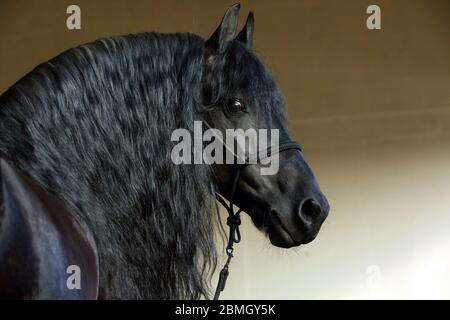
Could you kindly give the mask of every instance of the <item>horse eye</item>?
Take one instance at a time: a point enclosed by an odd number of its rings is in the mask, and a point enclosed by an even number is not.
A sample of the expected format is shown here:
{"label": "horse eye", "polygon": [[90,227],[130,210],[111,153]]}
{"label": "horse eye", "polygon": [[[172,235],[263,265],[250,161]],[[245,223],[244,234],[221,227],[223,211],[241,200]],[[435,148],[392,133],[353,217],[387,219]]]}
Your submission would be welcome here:
{"label": "horse eye", "polygon": [[227,105],[227,109],[229,112],[233,112],[235,113],[240,112],[244,112],[246,108],[245,107],[244,103],[240,100],[236,98],[232,98]]}

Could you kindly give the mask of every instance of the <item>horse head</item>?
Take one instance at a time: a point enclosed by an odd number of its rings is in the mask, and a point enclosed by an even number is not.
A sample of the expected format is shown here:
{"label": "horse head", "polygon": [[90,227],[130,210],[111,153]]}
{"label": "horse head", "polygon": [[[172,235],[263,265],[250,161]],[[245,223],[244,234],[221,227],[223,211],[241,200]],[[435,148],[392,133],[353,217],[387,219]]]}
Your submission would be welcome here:
{"label": "horse head", "polygon": [[[206,118],[209,124],[224,133],[227,129],[242,129],[240,135],[236,134],[235,138],[244,141],[250,136],[242,136],[242,132],[251,129],[276,130],[279,141],[293,141],[286,126],[285,115],[285,101],[279,87],[268,69],[252,50],[254,26],[254,17],[251,11],[241,32],[236,36],[239,7],[238,3],[228,9],[216,31],[205,43],[203,83],[202,85],[204,104],[209,106]],[[219,192],[249,214],[255,225],[268,235],[272,245],[287,248],[310,242],[315,238],[329,211],[329,204],[321,191],[312,171],[299,147],[290,149],[270,156],[266,160],[277,157],[278,164],[273,174],[262,174],[263,161],[250,164],[232,165],[227,163],[213,165]],[[238,170],[239,178],[234,187],[233,182]]]}

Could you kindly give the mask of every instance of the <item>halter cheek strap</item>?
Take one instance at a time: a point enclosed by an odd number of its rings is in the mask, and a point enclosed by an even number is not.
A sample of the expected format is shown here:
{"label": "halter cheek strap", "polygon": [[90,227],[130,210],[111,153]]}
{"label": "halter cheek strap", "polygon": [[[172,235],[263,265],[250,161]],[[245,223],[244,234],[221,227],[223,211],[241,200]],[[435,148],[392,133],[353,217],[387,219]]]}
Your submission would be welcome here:
{"label": "halter cheek strap", "polygon": [[[242,167],[238,167],[234,178],[230,195],[229,204],[225,200],[220,194],[216,193],[217,200],[224,206],[228,213],[227,222],[229,229],[228,243],[226,248],[226,252],[228,256],[227,260],[219,275],[219,279],[214,296],[214,300],[218,300],[221,292],[225,289],[226,281],[229,274],[229,266],[234,250],[233,245],[241,241],[241,236],[239,228],[241,222],[240,215],[242,208],[235,212],[234,211],[233,201],[239,179],[240,171]],[[298,150],[302,152],[301,146],[296,141],[288,140],[281,143],[278,147],[274,146],[268,148],[257,154],[246,157],[246,162],[243,166],[253,163],[258,163],[263,159],[271,156],[275,154],[290,150]],[[234,158],[237,158],[236,154]]]}

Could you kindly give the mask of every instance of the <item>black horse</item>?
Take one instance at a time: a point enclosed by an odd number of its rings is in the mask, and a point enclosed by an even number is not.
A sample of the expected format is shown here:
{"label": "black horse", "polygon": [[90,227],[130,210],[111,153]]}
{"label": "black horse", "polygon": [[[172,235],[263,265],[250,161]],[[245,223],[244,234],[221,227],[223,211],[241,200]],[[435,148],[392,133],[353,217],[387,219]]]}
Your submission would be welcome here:
{"label": "black horse", "polygon": [[[242,31],[236,36],[239,4],[228,9],[217,30],[207,40],[190,33],[163,34],[147,33],[104,39],[71,49],[40,65],[0,96],[0,153],[1,159],[0,228],[0,296],[10,298],[104,298],[195,299],[209,296],[209,277],[216,267],[215,230],[215,192],[229,198],[233,189],[233,202],[250,215],[255,225],[268,235],[273,245],[287,248],[310,242],[314,239],[329,210],[329,206],[301,152],[294,149],[279,153],[280,169],[276,175],[260,175],[258,163],[239,168],[239,179],[233,188],[236,165],[176,165],[171,160],[172,143],[170,138],[174,129],[185,128],[192,132],[195,120],[202,121],[218,129],[255,128],[279,129],[281,140],[291,140],[285,125],[284,99],[270,72],[252,50],[254,20],[251,12]],[[69,265],[80,267],[81,288],[68,288]]]}

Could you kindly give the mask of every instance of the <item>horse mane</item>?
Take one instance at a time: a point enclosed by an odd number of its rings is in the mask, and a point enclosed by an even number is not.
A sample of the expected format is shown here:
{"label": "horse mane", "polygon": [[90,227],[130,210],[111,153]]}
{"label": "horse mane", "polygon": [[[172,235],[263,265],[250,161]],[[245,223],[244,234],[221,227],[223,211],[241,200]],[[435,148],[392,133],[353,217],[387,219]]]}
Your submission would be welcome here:
{"label": "horse mane", "polygon": [[100,266],[101,298],[195,299],[209,296],[208,280],[216,265],[214,200],[211,196],[212,172],[208,165],[174,165],[170,158],[172,144],[170,140],[172,131],[177,128],[192,130],[194,121],[203,118],[195,92],[200,92],[202,72],[204,40],[198,36],[186,33],[169,34],[143,33],[105,39],[71,49],[40,65],[19,81],[0,97],[0,155],[49,190],[78,209],[75,218],[88,226],[97,242]]}

